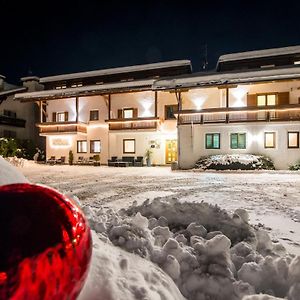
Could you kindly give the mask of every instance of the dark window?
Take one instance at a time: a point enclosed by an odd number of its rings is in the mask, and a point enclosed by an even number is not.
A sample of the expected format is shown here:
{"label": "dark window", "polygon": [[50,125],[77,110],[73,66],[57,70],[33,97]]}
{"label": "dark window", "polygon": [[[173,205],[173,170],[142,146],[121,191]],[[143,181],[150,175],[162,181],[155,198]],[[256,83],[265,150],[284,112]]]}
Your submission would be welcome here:
{"label": "dark window", "polygon": [[80,140],[82,141],[77,141],[77,153],[87,153],[87,141],[85,140]]}
{"label": "dark window", "polygon": [[97,110],[91,110],[90,113],[90,121],[100,120],[99,119],[99,111]]}
{"label": "dark window", "polygon": [[90,153],[100,153],[101,151],[101,141],[99,140],[91,140],[90,143]]}
{"label": "dark window", "polygon": [[299,132],[295,131],[296,132],[288,132],[288,148],[299,148]]}
{"label": "dark window", "polygon": [[123,153],[132,154],[136,153],[135,152],[135,139],[123,139]]}
{"label": "dark window", "polygon": [[218,133],[210,133],[205,135],[207,136],[205,137],[206,141],[206,149],[220,149],[220,134]]}
{"label": "dark window", "polygon": [[3,115],[11,118],[16,118],[17,117],[16,112],[11,111],[9,110],[5,110],[4,108],[3,113]]}
{"label": "dark window", "polygon": [[232,133],[231,136],[231,149],[246,149],[246,133]]}
{"label": "dark window", "polygon": [[276,142],[276,136],[275,132],[265,132],[264,135],[264,147],[267,148],[275,148]]}
{"label": "dark window", "polygon": [[176,119],[175,115],[178,111],[178,105],[165,105],[165,119],[167,120],[172,119]]}

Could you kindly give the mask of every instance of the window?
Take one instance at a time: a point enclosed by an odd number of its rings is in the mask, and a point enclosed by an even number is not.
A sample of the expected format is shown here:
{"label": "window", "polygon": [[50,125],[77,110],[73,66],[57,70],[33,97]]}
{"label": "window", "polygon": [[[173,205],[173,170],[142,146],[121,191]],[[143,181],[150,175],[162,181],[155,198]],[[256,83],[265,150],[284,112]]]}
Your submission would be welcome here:
{"label": "window", "polygon": [[133,109],[131,108],[127,108],[129,109],[123,109],[123,117],[124,119],[128,119],[133,118]]}
{"label": "window", "polygon": [[16,112],[10,111],[11,110],[6,110],[4,109],[3,111],[3,115],[11,118],[16,118]]}
{"label": "window", "polygon": [[100,120],[99,119],[99,111],[97,110],[91,110],[90,113],[90,121]]}
{"label": "window", "polygon": [[77,141],[77,153],[87,153],[87,141],[85,140],[80,140],[82,141]]}
{"label": "window", "polygon": [[210,134],[206,134],[205,139],[206,137],[206,149],[220,149],[220,134],[218,133],[208,133]]}
{"label": "window", "polygon": [[65,113],[63,112],[58,112],[56,116],[57,123],[58,122],[65,122],[66,121],[65,118]]}
{"label": "window", "polygon": [[99,140],[91,140],[90,143],[90,153],[100,153],[101,151],[101,141]]}
{"label": "window", "polygon": [[288,132],[288,148],[299,148],[299,132]]}
{"label": "window", "polygon": [[265,94],[263,95],[257,95],[257,106],[263,106],[276,105],[277,99],[276,94]]}
{"label": "window", "polygon": [[265,132],[264,137],[264,147],[267,148],[275,148],[276,140],[276,136],[275,132]]}
{"label": "window", "polygon": [[233,133],[230,135],[231,139],[231,149],[246,149],[246,133]]}
{"label": "window", "polygon": [[178,105],[174,104],[176,105],[165,105],[165,119],[168,120],[172,119],[176,119],[175,115],[178,111]]}
{"label": "window", "polygon": [[136,153],[135,152],[135,139],[123,139],[123,153],[132,154]]}

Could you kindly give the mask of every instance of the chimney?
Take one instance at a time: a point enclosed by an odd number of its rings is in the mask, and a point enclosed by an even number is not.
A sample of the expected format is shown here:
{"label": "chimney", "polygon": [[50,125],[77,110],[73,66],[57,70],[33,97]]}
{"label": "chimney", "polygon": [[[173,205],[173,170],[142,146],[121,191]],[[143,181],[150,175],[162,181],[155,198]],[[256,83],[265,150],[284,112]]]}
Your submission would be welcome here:
{"label": "chimney", "polygon": [[4,84],[6,77],[0,74],[0,91],[4,90]]}
{"label": "chimney", "polygon": [[22,77],[21,80],[23,84],[24,87],[27,87],[28,91],[28,92],[39,91],[44,89],[44,87],[43,85],[39,83],[39,77],[33,76],[28,76],[26,77]]}

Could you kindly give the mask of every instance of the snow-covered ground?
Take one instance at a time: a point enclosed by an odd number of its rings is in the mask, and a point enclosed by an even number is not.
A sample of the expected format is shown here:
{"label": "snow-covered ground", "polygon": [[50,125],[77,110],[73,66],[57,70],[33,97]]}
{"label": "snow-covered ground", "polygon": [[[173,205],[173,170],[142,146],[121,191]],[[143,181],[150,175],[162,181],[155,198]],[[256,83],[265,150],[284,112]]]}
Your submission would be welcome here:
{"label": "snow-covered ground", "polygon": [[274,240],[279,240],[292,253],[300,255],[300,172],[281,171],[237,172],[183,172],[179,171],[173,172],[168,167],[134,168],[121,168],[82,166],[52,166],[38,165],[30,162],[19,170],[32,182],[45,184],[55,188],[64,193],[77,196],[81,202],[86,203],[93,207],[111,207],[115,209],[126,208],[134,201],[140,204],[147,199],[151,200],[157,197],[170,197],[189,202],[195,201],[199,202],[204,201],[212,204],[216,204],[230,212],[238,208],[245,208],[249,214],[251,224],[260,226],[268,231]]}
{"label": "snow-covered ground", "polygon": [[[300,255],[300,237],[300,173],[294,172],[261,171],[257,172],[173,172],[167,167],[139,168],[118,168],[79,166],[49,166],[37,165],[29,162],[20,170],[31,182],[46,184],[80,199],[93,231],[94,251],[90,273],[85,287],[79,300],[94,299],[148,299],[231,300],[282,299],[269,296],[246,296],[254,294],[263,293],[293,300],[300,300]],[[291,255],[287,254],[281,244],[285,246]]]}

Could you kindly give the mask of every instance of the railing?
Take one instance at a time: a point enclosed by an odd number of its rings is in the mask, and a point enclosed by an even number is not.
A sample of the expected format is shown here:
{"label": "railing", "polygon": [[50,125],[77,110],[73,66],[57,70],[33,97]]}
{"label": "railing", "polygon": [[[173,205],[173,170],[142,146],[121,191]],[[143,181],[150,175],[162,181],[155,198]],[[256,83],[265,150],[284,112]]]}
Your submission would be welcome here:
{"label": "railing", "polygon": [[179,120],[179,124],[192,124],[224,123],[247,122],[259,122],[263,121],[267,122],[276,121],[300,121],[300,105],[296,104],[291,104],[291,105],[263,107],[251,107],[229,108],[224,108],[204,109],[200,111],[183,110],[179,112],[178,116]]}
{"label": "railing", "polygon": [[87,132],[87,128],[85,123],[67,122],[46,122],[44,123],[40,123],[36,125],[39,127],[39,133],[42,134],[53,134],[58,133],[56,134],[63,133],[74,133],[74,134],[78,133],[82,133],[86,134]]}
{"label": "railing", "polygon": [[0,115],[0,125],[6,125],[10,126],[19,127],[25,128],[26,122],[26,120],[22,119],[14,118],[3,115]]}
{"label": "railing", "polygon": [[109,123],[109,130],[138,130],[142,129],[147,130],[151,129],[152,130],[156,130],[157,128],[157,124],[159,120],[159,118],[152,117],[150,118],[145,118],[125,119],[113,119],[107,120],[105,121]]}

